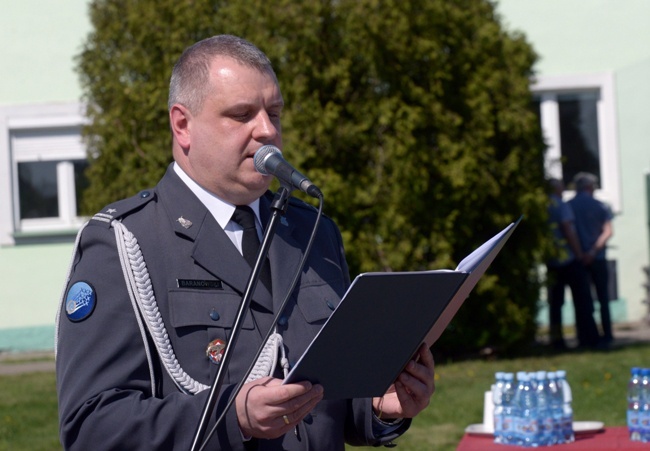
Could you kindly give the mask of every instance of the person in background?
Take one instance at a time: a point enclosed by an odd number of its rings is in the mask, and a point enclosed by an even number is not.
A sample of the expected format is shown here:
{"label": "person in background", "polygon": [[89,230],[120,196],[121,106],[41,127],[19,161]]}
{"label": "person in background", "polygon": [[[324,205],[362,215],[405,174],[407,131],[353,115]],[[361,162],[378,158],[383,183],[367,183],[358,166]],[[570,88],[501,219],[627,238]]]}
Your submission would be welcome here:
{"label": "person in background", "polygon": [[561,180],[553,178],[548,180],[550,192],[548,212],[549,223],[553,233],[556,255],[547,261],[548,293],[550,338],[551,344],[557,350],[567,349],[563,334],[562,307],[565,300],[565,290],[567,286],[571,289],[575,315],[577,337],[579,346],[588,348],[596,346],[598,342],[598,332],[593,316],[593,301],[590,293],[587,273],[581,263],[582,252],[574,224],[574,215],[570,206],[561,198],[565,187]]}
{"label": "person in background", "polygon": [[576,174],[573,181],[575,185],[576,195],[568,202],[574,212],[576,229],[582,250],[582,262],[587,271],[595,289],[598,300],[602,331],[601,344],[607,347],[613,340],[612,325],[609,304],[609,276],[606,255],[606,244],[613,234],[612,222],[613,216],[609,207],[594,197],[594,193],[598,185],[598,177],[589,173],[581,172]]}
{"label": "person in background", "polygon": [[[248,41],[231,35],[219,35],[201,41],[185,50],[174,67],[170,83],[169,108],[173,161],[156,187],[110,205],[92,217],[80,230],[57,319],[55,348],[61,443],[66,450],[190,450],[209,391],[223,357],[251,269],[242,251],[254,231],[259,237],[270,216],[272,176],[260,174],[254,167],[254,154],[262,145],[282,146],[280,118],[284,103],[276,76],[266,55]],[[331,219],[321,221],[313,247],[299,281],[268,345],[276,359],[249,378],[246,373],[288,290],[308,242],[318,211],[305,203],[293,198],[268,250],[269,279],[259,279],[207,430],[212,428],[237,383],[246,381],[206,448],[212,450],[280,450],[343,451],[346,445],[386,445],[409,429],[410,419],[425,409],[434,391],[434,362],[430,350],[422,346],[382,397],[357,399],[324,399],[323,386],[305,381],[282,385],[283,370],[297,361],[351,285],[340,232]]]}

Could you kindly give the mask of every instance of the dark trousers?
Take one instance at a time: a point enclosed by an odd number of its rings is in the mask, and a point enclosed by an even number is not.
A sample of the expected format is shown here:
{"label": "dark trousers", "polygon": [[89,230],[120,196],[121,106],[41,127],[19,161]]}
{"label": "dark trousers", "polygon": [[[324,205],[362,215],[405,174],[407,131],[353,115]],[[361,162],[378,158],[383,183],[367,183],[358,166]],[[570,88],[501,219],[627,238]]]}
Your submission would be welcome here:
{"label": "dark trousers", "polygon": [[584,266],[579,261],[573,261],[568,264],[560,266],[547,266],[549,282],[548,288],[549,318],[551,341],[555,344],[563,343],[562,326],[562,314],[561,310],[565,299],[565,288],[569,286],[573,298],[576,326],[576,330],[579,346],[592,347],[598,344],[599,337],[598,330],[593,317],[593,299],[590,291],[589,276]]}
{"label": "dark trousers", "polygon": [[609,297],[608,284],[609,276],[607,262],[605,259],[593,260],[593,263],[587,266],[586,269],[589,275],[591,282],[594,286],[599,303],[600,310],[601,324],[604,339],[610,342],[613,338],[611,319],[609,304]]}

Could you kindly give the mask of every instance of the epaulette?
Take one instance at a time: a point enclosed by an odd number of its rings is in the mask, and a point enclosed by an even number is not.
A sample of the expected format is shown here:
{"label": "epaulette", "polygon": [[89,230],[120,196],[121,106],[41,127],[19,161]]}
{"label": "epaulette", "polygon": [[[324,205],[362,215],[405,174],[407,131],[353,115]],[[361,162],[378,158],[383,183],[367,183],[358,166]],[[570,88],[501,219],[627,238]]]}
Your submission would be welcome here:
{"label": "epaulette", "polygon": [[[314,212],[318,209],[300,199],[292,196],[290,196],[288,200],[289,204],[295,207],[305,209],[309,211]],[[270,190],[267,190],[264,195],[269,202],[273,202],[276,194]]]}
{"label": "epaulette", "polygon": [[[289,202],[290,206],[304,210],[314,214],[318,212],[318,208],[298,198],[294,197],[290,197]],[[332,221],[331,217],[324,213],[323,212],[322,218]]]}
{"label": "epaulette", "polygon": [[151,189],[146,189],[131,197],[117,201],[107,206],[93,216],[90,221],[95,224],[103,224],[108,228],[114,219],[120,219],[141,208],[146,204],[156,198],[155,190]]}
{"label": "epaulette", "polygon": [[298,198],[294,197],[290,197],[289,200],[289,204],[298,208],[300,208],[308,210],[313,212],[317,211],[317,208],[310,204]]}

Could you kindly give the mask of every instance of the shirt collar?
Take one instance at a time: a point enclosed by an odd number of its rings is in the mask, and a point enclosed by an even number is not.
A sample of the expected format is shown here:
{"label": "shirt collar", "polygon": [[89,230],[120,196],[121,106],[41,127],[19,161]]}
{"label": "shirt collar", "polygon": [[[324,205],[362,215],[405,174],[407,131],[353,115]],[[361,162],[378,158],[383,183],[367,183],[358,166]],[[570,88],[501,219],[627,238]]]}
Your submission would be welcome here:
{"label": "shirt collar", "polygon": [[[188,187],[197,197],[201,202],[210,212],[221,227],[225,230],[235,210],[235,205],[225,201],[207,190],[194,181],[175,161],[173,167],[175,172]],[[258,227],[261,226],[261,222],[259,212],[259,198],[249,204],[254,212],[258,223]]]}

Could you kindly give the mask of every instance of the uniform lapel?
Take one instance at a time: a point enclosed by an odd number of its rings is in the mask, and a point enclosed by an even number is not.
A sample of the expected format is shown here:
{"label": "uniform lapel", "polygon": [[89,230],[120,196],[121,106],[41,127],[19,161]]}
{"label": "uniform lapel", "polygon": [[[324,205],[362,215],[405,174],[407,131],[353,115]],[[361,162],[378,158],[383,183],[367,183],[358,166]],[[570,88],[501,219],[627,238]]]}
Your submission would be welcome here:
{"label": "uniform lapel", "polygon": [[[230,286],[241,293],[245,291],[251,269],[229,238],[206,208],[176,174],[170,166],[160,185],[161,199],[169,199],[164,205],[167,211],[175,233],[194,242],[192,257],[196,263]],[[272,312],[273,303],[270,292],[259,282],[252,300]],[[191,221],[191,226],[187,228],[187,221]],[[182,217],[185,221],[178,221]]]}

